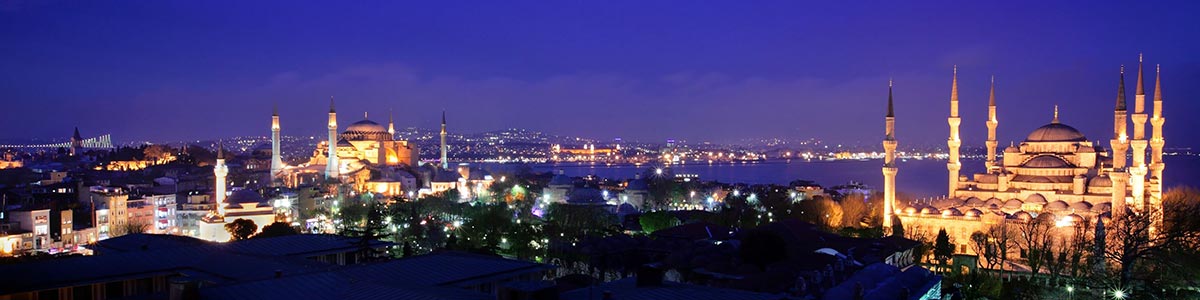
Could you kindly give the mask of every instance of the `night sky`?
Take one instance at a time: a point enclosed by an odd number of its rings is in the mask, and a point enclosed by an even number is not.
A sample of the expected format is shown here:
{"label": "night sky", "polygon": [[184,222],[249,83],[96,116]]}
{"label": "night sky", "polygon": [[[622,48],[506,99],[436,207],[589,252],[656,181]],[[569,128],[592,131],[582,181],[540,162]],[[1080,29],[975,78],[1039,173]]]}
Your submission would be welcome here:
{"label": "night sky", "polygon": [[559,134],[658,141],[667,138],[727,142],[747,137],[819,138],[836,143],[878,143],[882,136],[888,77],[895,77],[898,133],[901,143],[944,143],[952,64],[958,64],[965,144],[983,146],[988,77],[996,74],[1001,144],[1022,139],[1030,130],[1051,121],[1053,104],[1061,105],[1061,120],[1080,129],[1092,140],[1110,139],[1119,64],[1125,64],[1131,110],[1138,52],[1146,53],[1148,103],[1153,92],[1153,64],[1163,64],[1167,147],[1200,147],[1200,117],[1200,35],[1200,1],[1081,1],[1055,4],[1007,1],[953,1],[915,4],[908,1],[862,2],[856,8],[804,1],[478,1],[413,3],[354,1],[354,5],[331,6],[332,2],[282,1],[0,1],[0,138],[66,138],[77,125],[86,137],[111,132],[118,141],[203,139],[268,134],[272,103],[279,103],[285,135],[321,134],[329,96],[336,96],[342,127],[360,119],[365,111],[382,124],[389,109],[395,110],[398,127],[436,128],[441,110],[447,109],[451,131],[475,132],[517,127]]}

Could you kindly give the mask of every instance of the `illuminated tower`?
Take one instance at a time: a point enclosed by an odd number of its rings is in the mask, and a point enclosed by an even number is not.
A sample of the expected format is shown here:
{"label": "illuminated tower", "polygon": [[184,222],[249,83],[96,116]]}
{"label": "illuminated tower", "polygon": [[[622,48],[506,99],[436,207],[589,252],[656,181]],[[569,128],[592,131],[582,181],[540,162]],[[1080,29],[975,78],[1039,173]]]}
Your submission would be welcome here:
{"label": "illuminated tower", "polygon": [[998,171],[999,166],[996,162],[996,152],[998,144],[996,136],[996,129],[998,125],[997,110],[995,99],[995,92],[994,75],[991,81],[989,96],[988,113],[988,120],[985,122],[988,129],[988,135],[986,143],[987,151],[987,155],[985,164],[989,172],[994,170]]}
{"label": "illuminated tower", "polygon": [[283,167],[283,163],[281,159],[280,142],[280,133],[281,129],[279,119],[277,104],[273,111],[271,128],[272,134],[272,152],[270,173],[272,180],[279,175]]}
{"label": "illuminated tower", "polygon": [[391,141],[395,139],[395,133],[393,115],[392,111],[389,109],[389,110],[388,132],[391,137]]}
{"label": "illuminated tower", "polygon": [[1163,149],[1165,142],[1163,135],[1163,124],[1166,119],[1162,116],[1163,104],[1160,67],[1156,65],[1156,72],[1153,115],[1151,119],[1152,130],[1152,134],[1150,142],[1151,150],[1150,174],[1153,187],[1151,193],[1161,199],[1161,187],[1162,173],[1165,166],[1163,162]]}
{"label": "illuminated tower", "polygon": [[336,148],[337,146],[337,127],[336,114],[333,97],[331,95],[330,105],[330,109],[328,117],[328,125],[327,156],[328,156],[325,174],[326,179],[335,179],[339,177],[339,172]]}
{"label": "illuminated tower", "polygon": [[1126,168],[1126,159],[1129,146],[1126,128],[1127,124],[1126,97],[1124,79],[1124,66],[1121,66],[1119,83],[1114,114],[1114,131],[1112,139],[1110,141],[1110,145],[1113,150],[1112,164],[1112,170],[1109,174],[1113,185],[1113,189],[1111,201],[1112,207],[1112,217],[1117,219],[1125,210],[1126,204],[1127,184],[1129,177]]}
{"label": "illuminated tower", "polygon": [[1131,176],[1130,183],[1134,206],[1138,209],[1144,209],[1145,201],[1145,177],[1147,173],[1147,167],[1145,162],[1147,142],[1145,135],[1145,126],[1148,117],[1145,112],[1145,95],[1144,91],[1142,57],[1139,55],[1138,79],[1135,98],[1135,111],[1132,116],[1132,120],[1134,124],[1134,136],[1130,143],[1133,149],[1133,160],[1132,165],[1129,170]]}
{"label": "illuminated tower", "polygon": [[1156,214],[1152,214],[1152,223],[1150,229],[1152,234],[1161,228],[1163,219],[1162,186],[1163,179],[1162,176],[1165,165],[1162,159],[1164,142],[1163,136],[1162,127],[1165,120],[1162,115],[1162,107],[1163,103],[1161,81],[1161,72],[1160,67],[1156,64],[1156,72],[1153,116],[1151,120],[1152,128],[1152,134],[1150,142],[1151,149],[1150,178],[1150,189],[1149,209],[1154,210]]}
{"label": "illuminated tower", "polygon": [[78,155],[82,148],[83,140],[78,130],[78,127],[74,127],[74,132],[70,140],[70,155],[73,156]]}
{"label": "illuminated tower", "polygon": [[229,172],[229,170],[225,163],[222,143],[218,143],[217,148],[218,152],[214,169],[214,175],[215,179],[214,188],[214,199],[219,215],[224,215],[224,209],[225,205],[224,201],[226,196],[226,177]]}
{"label": "illuminated tower", "polygon": [[959,159],[959,149],[961,145],[961,141],[959,137],[959,126],[961,122],[958,111],[959,102],[958,99],[957,76],[957,69],[955,65],[953,73],[952,86],[950,105],[950,115],[948,118],[948,122],[950,129],[950,134],[947,143],[949,151],[949,155],[947,164],[949,181],[948,191],[947,195],[953,197],[955,191],[958,187],[959,173],[961,166]]}
{"label": "illuminated tower", "polygon": [[443,111],[440,135],[440,162],[443,169],[448,169],[448,148],[446,136],[447,135],[446,124],[445,111]]}
{"label": "illuminated tower", "polygon": [[882,168],[882,172],[884,176],[884,184],[883,227],[885,231],[891,231],[893,224],[893,216],[896,198],[896,193],[895,178],[898,171],[895,162],[895,153],[898,143],[895,137],[895,129],[892,88],[892,81],[889,79],[888,104],[887,114],[885,118],[885,137],[882,143],[885,151],[884,164]]}

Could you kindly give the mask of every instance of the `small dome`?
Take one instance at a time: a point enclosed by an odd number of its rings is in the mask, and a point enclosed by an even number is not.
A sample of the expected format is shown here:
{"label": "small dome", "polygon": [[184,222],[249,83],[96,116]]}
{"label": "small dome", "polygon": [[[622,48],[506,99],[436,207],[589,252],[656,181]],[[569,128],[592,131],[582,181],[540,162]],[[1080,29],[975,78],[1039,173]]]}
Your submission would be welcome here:
{"label": "small dome", "polygon": [[984,202],[980,199],[976,197],[970,197],[963,203],[967,206],[974,207],[980,207],[984,206]]}
{"label": "small dome", "polygon": [[602,191],[594,188],[578,188],[571,191],[570,195],[568,197],[567,202],[573,204],[604,204],[606,200],[603,197]]}
{"label": "small dome", "polygon": [[949,208],[941,212],[943,217],[947,217],[960,216],[964,215],[957,209],[955,208]]}
{"label": "small dome", "polygon": [[920,212],[923,215],[929,215],[937,214],[941,213],[935,208],[929,207],[924,207],[926,208],[922,208]]}
{"label": "small dome", "polygon": [[1027,221],[1033,219],[1033,216],[1027,212],[1023,211],[1019,211],[1011,215],[1015,218],[1023,221]]}
{"label": "small dome", "polygon": [[1048,204],[1044,207],[1045,210],[1054,211],[1063,211],[1069,208],[1069,206],[1066,202],[1059,200],[1060,201],[1055,201]]}
{"label": "small dome", "polygon": [[1072,167],[1071,164],[1060,158],[1052,155],[1040,155],[1029,160],[1022,164],[1022,167],[1031,168],[1067,168]]}
{"label": "small dome", "polygon": [[573,184],[573,180],[569,177],[564,174],[558,174],[553,177],[549,183],[549,185],[558,186],[567,185],[571,185]]}
{"label": "small dome", "polygon": [[977,218],[981,216],[983,212],[977,209],[970,209],[964,212],[964,216],[970,218]]}
{"label": "small dome", "polygon": [[910,215],[917,213],[918,210],[914,207],[908,207],[904,209],[904,212]]}
{"label": "small dome", "polygon": [[985,203],[986,205],[991,206],[991,205],[1002,206],[1004,205],[1004,202],[1001,200],[997,198],[993,197],[994,198],[989,198]]}
{"label": "small dome", "polygon": [[1094,187],[1112,187],[1113,185],[1110,177],[1106,175],[1102,175],[1092,179],[1089,183],[1089,186]]}
{"label": "small dome", "polygon": [[1102,202],[1092,206],[1092,211],[1095,212],[1108,212],[1112,210],[1112,207],[1110,202]]}
{"label": "small dome", "polygon": [[255,191],[250,189],[242,189],[232,193],[230,196],[225,199],[225,203],[235,204],[240,203],[262,203],[266,202],[265,198]]}
{"label": "small dome", "polygon": [[1076,129],[1067,125],[1059,123],[1051,123],[1036,129],[1029,134],[1024,142],[1078,142],[1087,141],[1086,137]]}
{"label": "small dome", "polygon": [[1028,196],[1024,202],[1026,203],[1035,204],[1044,204],[1048,203],[1048,202],[1045,197],[1039,194],[1033,194],[1029,196]]}
{"label": "small dome", "polygon": [[1020,208],[1023,204],[1024,203],[1020,200],[1016,199],[1009,199],[1004,203],[1004,207],[1007,208],[1013,209]]}
{"label": "small dome", "polygon": [[648,185],[645,180],[638,178],[629,181],[626,190],[637,191],[648,191]]}
{"label": "small dome", "polygon": [[1074,210],[1077,211],[1089,211],[1092,209],[1093,205],[1085,201],[1078,201],[1080,202],[1071,203],[1069,207]]}

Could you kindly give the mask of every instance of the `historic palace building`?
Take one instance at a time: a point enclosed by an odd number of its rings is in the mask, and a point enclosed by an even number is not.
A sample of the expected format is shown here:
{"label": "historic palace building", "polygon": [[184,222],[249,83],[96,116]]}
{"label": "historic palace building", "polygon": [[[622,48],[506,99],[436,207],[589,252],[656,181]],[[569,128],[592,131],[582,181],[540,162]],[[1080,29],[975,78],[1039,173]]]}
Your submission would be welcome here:
{"label": "historic palace building", "polygon": [[[886,136],[883,143],[886,154],[883,170],[885,207],[883,225],[890,229],[895,215],[906,229],[917,228],[934,231],[945,228],[961,252],[969,252],[969,236],[976,231],[986,231],[987,225],[1008,220],[1025,221],[1043,215],[1051,216],[1057,226],[1064,227],[1087,222],[1108,221],[1114,214],[1154,212],[1161,224],[1163,181],[1163,138],[1162,93],[1160,76],[1156,73],[1153,115],[1147,115],[1141,58],[1139,62],[1132,118],[1133,132],[1131,138],[1127,130],[1128,120],[1123,66],[1118,84],[1112,136],[1108,142],[1111,153],[1101,145],[1089,141],[1082,132],[1060,121],[1057,105],[1051,121],[1029,133],[1024,141],[1001,150],[996,139],[998,123],[994,79],[990,92],[988,108],[985,172],[978,174],[961,174],[959,126],[960,122],[956,68],[952,81],[950,103],[948,149],[948,197],[931,202],[895,204],[895,178],[900,171],[895,163],[896,140],[890,86],[886,124]],[[1148,120],[1151,127],[1150,135],[1145,131]]]}

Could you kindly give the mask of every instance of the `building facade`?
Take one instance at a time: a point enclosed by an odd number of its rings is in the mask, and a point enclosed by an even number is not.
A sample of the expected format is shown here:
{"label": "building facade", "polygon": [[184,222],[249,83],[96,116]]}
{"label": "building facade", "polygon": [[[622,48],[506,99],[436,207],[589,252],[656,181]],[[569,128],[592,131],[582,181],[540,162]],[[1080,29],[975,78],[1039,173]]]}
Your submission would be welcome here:
{"label": "building facade", "polygon": [[[1060,227],[1071,227],[1085,222],[1092,223],[1126,213],[1150,213],[1157,218],[1154,228],[1161,226],[1163,178],[1162,148],[1164,144],[1161,84],[1157,75],[1153,116],[1147,118],[1140,57],[1133,118],[1134,132],[1132,139],[1128,136],[1124,71],[1122,66],[1114,112],[1113,136],[1109,143],[1112,152],[1089,140],[1083,133],[1063,122],[1056,105],[1050,122],[1030,132],[1022,142],[1012,144],[1000,151],[996,137],[998,122],[994,80],[989,94],[985,168],[985,172],[969,176],[958,173],[961,169],[958,152],[961,143],[958,127],[961,122],[958,112],[957,71],[952,80],[949,123],[948,196],[931,202],[895,204],[895,178],[898,170],[894,163],[895,139],[890,92],[885,143],[885,197],[884,226],[890,228],[893,213],[906,228],[917,227],[932,231],[946,229],[961,252],[971,252],[967,245],[972,233],[978,231],[986,232],[986,226],[1000,222],[1014,221],[1021,222],[1047,215]],[[1151,121],[1152,135],[1147,139],[1145,125],[1147,120]],[[1126,161],[1127,151],[1133,147],[1132,164]]]}

